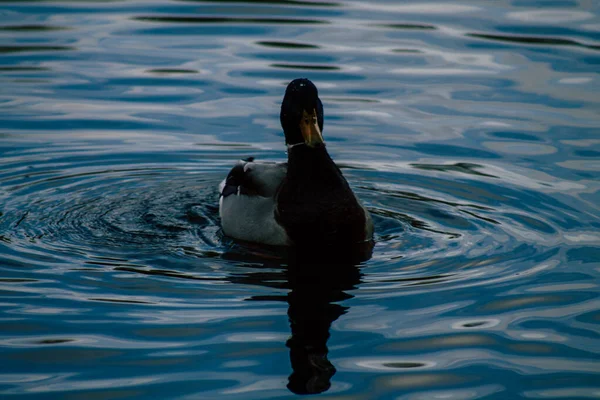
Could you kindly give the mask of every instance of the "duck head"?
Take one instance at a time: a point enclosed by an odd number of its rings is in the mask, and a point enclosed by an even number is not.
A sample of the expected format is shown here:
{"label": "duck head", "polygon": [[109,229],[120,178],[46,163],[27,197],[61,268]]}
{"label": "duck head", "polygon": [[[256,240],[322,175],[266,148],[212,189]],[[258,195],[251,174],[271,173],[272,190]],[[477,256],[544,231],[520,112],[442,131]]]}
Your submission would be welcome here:
{"label": "duck head", "polygon": [[309,80],[305,78],[292,80],[287,87],[281,107],[280,118],[281,124],[284,132],[287,145],[305,144],[312,148],[325,145],[321,134],[323,127],[323,106],[318,96],[318,91],[315,85]]}

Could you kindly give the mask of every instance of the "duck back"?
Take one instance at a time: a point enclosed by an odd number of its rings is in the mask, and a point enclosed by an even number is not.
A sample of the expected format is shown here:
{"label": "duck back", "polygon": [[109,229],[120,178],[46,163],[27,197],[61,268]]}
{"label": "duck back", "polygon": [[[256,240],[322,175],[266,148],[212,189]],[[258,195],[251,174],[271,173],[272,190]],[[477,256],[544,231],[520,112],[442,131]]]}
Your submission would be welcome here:
{"label": "duck back", "polygon": [[328,154],[324,146],[313,148],[298,146],[290,150],[287,174],[277,194],[276,220],[286,231],[293,243],[299,246],[321,246],[340,245],[363,242],[370,239],[371,231],[371,222],[368,213],[355,196],[343,175]]}

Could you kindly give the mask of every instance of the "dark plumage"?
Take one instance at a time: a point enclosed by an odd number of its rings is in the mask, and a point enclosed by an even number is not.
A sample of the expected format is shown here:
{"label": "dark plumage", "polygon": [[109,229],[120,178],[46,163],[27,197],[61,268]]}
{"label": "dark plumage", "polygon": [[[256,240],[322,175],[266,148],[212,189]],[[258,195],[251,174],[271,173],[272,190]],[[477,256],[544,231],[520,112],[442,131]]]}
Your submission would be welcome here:
{"label": "dark plumage", "polygon": [[334,163],[327,152],[325,146],[314,148],[306,146],[298,146],[290,149],[288,156],[288,167],[287,174],[278,192],[275,219],[283,226],[294,243],[329,243],[333,242],[346,243],[359,242],[367,239],[367,216],[366,211],[358,201],[338,167]]}
{"label": "dark plumage", "polygon": [[373,226],[368,212],[355,196],[340,170],[329,156],[321,134],[323,127],[323,107],[314,84],[307,79],[296,79],[288,85],[282,104],[280,118],[288,148],[288,164],[255,163],[252,159],[238,163],[221,185],[220,211],[224,233],[238,239],[260,243],[314,248],[365,242],[372,239]]}

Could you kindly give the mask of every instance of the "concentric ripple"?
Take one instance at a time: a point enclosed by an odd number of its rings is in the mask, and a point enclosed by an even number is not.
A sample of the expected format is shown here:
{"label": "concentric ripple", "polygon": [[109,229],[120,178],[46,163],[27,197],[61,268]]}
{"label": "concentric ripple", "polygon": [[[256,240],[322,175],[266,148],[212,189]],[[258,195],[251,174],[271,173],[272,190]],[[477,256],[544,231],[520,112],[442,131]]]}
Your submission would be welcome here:
{"label": "concentric ripple", "polygon": [[[102,255],[112,257],[132,257],[149,262],[157,257],[221,257],[230,252],[233,242],[222,235],[219,228],[217,184],[227,172],[228,164],[202,171],[187,164],[171,163],[160,165],[132,160],[128,163],[114,164],[107,168],[89,157],[84,163],[66,165],[59,154],[24,170],[19,164],[6,163],[3,181],[7,196],[2,222],[4,242],[25,247],[33,246],[46,256],[69,262],[78,257],[91,258]],[[454,283],[463,286],[472,281],[479,285],[529,274],[552,265],[543,263],[554,255],[553,245],[561,233],[556,221],[539,219],[549,212],[541,207],[556,201],[539,193],[535,194],[539,208],[523,211],[513,199],[533,194],[525,190],[511,187],[480,165],[471,177],[455,165],[442,166],[419,164],[402,166],[390,172],[360,166],[342,165],[360,198],[364,201],[374,218],[376,229],[376,248],[369,266],[368,281],[391,287],[435,285],[447,289]],[[424,175],[423,170],[435,171]],[[128,154],[116,157],[126,159]]]}
{"label": "concentric ripple", "polygon": [[[151,164],[132,164],[112,165],[108,167],[70,164],[66,175],[63,165],[60,169],[50,169],[49,165],[60,165],[60,160],[47,160],[47,162],[21,172],[5,174],[4,181],[8,196],[6,210],[13,210],[3,216],[4,241],[11,243],[34,243],[36,248],[54,256],[71,258],[75,253],[85,256],[106,253],[114,256],[135,254],[139,257],[159,253],[166,256],[190,252],[202,256],[220,246],[217,236],[218,224],[217,194],[216,187],[219,178],[218,174],[202,173],[175,166],[163,167]],[[11,165],[5,165],[7,172]]]}

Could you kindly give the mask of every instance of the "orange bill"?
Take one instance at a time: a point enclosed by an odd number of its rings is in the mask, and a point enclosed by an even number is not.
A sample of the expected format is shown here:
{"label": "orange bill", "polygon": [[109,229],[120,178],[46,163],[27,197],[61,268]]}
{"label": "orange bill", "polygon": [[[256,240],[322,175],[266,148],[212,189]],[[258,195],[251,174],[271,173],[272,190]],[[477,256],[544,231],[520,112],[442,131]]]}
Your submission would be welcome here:
{"label": "orange bill", "polygon": [[320,144],[324,142],[318,123],[317,114],[315,108],[310,113],[305,110],[304,109],[302,118],[300,122],[300,129],[304,139],[305,143],[310,147],[315,147],[315,145]]}

